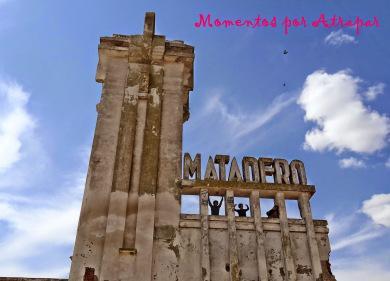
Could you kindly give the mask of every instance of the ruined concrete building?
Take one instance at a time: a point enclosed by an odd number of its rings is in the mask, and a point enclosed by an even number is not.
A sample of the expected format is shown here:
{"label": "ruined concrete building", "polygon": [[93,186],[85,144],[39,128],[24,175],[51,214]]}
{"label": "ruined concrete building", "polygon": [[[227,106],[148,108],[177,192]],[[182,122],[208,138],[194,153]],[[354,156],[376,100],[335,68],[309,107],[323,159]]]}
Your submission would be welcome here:
{"label": "ruined concrete building", "polygon": [[[326,220],[312,220],[310,200],[315,191],[315,186],[307,185],[302,162],[295,160],[290,163],[281,159],[260,158],[258,163],[251,156],[243,160],[244,181],[240,179],[236,160],[232,161],[229,173],[224,166],[229,160],[227,156],[219,155],[209,161],[205,178],[198,177],[197,170],[200,166],[200,158],[182,154],[183,125],[189,118],[189,94],[193,87],[194,48],[179,41],[167,41],[165,36],[155,35],[155,14],[146,13],[143,35],[115,35],[101,38],[96,80],[103,85],[101,100],[97,106],[98,116],[69,278],[70,281],[92,280],[127,281],[176,281],[238,281],[300,281],[335,280],[331,272],[329,260],[330,246]],[[181,197],[187,195],[199,196],[199,214],[181,214]],[[226,215],[209,215],[208,198],[215,195],[224,196]],[[237,196],[250,198],[250,216],[244,217],[235,216],[234,201]],[[278,208],[269,218],[261,216],[260,198],[272,198]],[[286,212],[286,199],[297,200],[302,219],[289,219]],[[275,182],[266,183],[266,176],[275,176]],[[211,161],[219,164],[219,178]]]}

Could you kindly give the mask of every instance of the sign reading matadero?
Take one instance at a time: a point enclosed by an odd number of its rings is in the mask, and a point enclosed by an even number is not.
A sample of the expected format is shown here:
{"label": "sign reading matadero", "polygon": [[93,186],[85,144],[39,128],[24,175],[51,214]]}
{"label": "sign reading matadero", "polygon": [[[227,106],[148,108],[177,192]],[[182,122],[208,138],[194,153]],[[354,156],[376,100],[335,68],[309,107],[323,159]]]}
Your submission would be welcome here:
{"label": "sign reading matadero", "polygon": [[[260,157],[261,158],[249,157],[243,157],[242,162],[242,169],[241,171],[235,157],[230,161],[230,168],[227,174],[230,157],[229,155],[217,155],[213,158],[209,156],[203,179],[208,180],[233,181],[240,181],[258,183],[267,183],[267,176],[273,176],[273,183],[280,184],[294,184],[307,185],[307,181],[304,163],[299,160],[293,160],[289,163],[286,159],[276,159]],[[190,153],[185,153],[184,157],[183,178],[187,180],[194,176],[196,180],[202,179],[201,156],[199,153],[192,159]],[[218,174],[214,164],[217,164],[219,172]]]}

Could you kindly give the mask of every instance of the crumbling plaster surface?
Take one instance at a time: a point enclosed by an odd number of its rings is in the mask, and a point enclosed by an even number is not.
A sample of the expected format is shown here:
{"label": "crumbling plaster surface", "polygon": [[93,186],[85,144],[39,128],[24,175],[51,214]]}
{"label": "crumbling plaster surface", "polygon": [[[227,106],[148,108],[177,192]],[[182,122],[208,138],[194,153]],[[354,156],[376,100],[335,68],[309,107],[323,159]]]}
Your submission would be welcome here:
{"label": "crumbling plaster surface", "polygon": [[[202,267],[193,265],[199,264],[201,252],[201,245],[199,242],[201,238],[200,224],[197,219],[198,215],[183,215],[180,224],[180,265],[179,280],[183,280],[190,281],[201,280],[202,272]],[[229,281],[229,254],[228,252],[229,242],[226,217],[220,217],[210,216],[210,227],[209,232],[210,248],[211,280]],[[256,259],[256,238],[252,218],[236,218],[237,236],[240,277],[240,281],[248,281],[259,280]],[[280,229],[278,219],[272,219],[262,218],[264,227],[265,239],[264,243],[266,254],[268,274],[269,281],[283,281],[285,276],[281,251],[282,247]],[[305,224],[303,220],[289,219],[290,236],[293,256],[298,281],[313,281],[310,257],[307,240]],[[329,257],[329,242],[327,237],[328,231],[327,225],[325,221],[314,221],[319,250],[321,254],[321,260],[327,261]]]}

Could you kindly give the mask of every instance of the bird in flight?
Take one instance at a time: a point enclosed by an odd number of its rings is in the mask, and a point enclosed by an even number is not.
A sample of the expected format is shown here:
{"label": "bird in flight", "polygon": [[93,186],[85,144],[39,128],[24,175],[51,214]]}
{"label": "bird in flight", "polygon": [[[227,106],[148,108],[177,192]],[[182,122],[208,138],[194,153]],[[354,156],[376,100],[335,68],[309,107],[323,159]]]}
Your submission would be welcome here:
{"label": "bird in flight", "polygon": [[284,55],[288,54],[288,51],[285,49],[283,52]]}

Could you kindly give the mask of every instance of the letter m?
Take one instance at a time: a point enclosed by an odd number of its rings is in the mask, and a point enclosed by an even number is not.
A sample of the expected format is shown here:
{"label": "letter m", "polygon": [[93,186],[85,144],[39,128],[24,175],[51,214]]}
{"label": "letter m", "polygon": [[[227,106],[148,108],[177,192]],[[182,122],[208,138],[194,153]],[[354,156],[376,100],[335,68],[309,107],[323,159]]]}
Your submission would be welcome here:
{"label": "letter m", "polygon": [[201,178],[201,156],[199,153],[197,153],[193,161],[189,153],[185,153],[184,156],[183,179],[189,179],[189,178],[194,176],[195,173],[195,179],[200,180]]}

